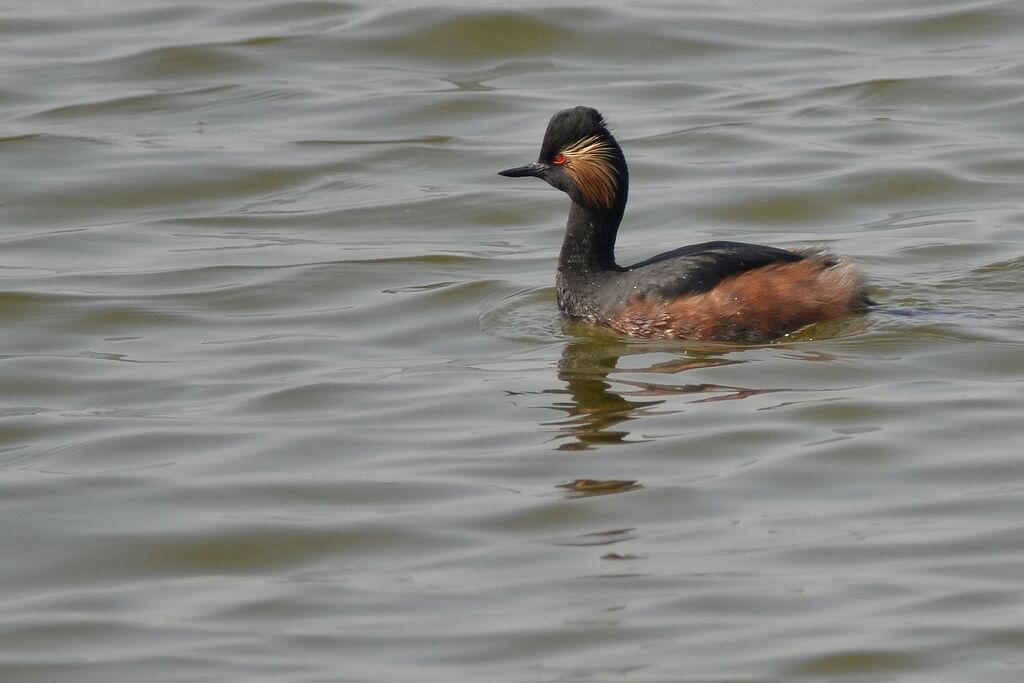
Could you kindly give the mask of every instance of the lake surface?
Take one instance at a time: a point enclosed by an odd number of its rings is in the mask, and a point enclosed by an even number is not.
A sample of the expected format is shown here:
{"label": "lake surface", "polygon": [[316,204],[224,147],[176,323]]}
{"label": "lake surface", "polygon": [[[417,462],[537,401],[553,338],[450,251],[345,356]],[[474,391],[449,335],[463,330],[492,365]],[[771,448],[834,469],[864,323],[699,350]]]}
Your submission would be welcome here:
{"label": "lake surface", "polygon": [[[1024,675],[1024,188],[1024,4],[1009,0],[454,3],[7,1],[0,9],[0,674],[2,682],[783,681],[1019,681]],[[498,178],[496,171],[535,160],[548,117],[579,103],[605,112],[631,163],[631,200],[618,245],[623,264],[690,242],[724,238],[795,247],[822,244],[861,263],[880,308],[863,320],[818,326],[775,344],[749,347],[627,340],[558,321],[552,279],[569,201],[541,181]]]}

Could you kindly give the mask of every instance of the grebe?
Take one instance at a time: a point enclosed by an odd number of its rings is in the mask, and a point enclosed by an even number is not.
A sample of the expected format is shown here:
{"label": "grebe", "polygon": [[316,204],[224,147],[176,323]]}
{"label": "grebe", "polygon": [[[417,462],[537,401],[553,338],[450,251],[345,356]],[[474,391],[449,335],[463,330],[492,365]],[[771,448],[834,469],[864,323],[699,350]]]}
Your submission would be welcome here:
{"label": "grebe", "polygon": [[601,114],[590,107],[578,107],[555,113],[548,125],[537,162],[499,172],[504,177],[539,177],[568,195],[572,201],[556,274],[557,302],[563,317],[606,327],[623,334],[642,337],[758,343],[774,339],[814,322],[843,318],[864,313],[869,305],[859,270],[851,263],[820,248],[790,250],[730,241],[714,241],[678,248],[625,268],[615,263],[614,246],[628,196],[628,170],[624,155]]}

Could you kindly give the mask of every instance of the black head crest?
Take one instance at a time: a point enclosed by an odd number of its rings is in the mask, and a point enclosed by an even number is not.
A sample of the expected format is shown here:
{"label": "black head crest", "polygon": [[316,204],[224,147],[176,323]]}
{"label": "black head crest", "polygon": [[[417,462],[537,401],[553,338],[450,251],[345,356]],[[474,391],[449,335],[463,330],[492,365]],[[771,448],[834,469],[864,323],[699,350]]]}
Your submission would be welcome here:
{"label": "black head crest", "polygon": [[583,106],[579,106],[558,112],[551,118],[544,136],[540,156],[542,160],[549,160],[565,146],[596,136],[603,137],[609,136],[607,125],[602,115],[595,109]]}

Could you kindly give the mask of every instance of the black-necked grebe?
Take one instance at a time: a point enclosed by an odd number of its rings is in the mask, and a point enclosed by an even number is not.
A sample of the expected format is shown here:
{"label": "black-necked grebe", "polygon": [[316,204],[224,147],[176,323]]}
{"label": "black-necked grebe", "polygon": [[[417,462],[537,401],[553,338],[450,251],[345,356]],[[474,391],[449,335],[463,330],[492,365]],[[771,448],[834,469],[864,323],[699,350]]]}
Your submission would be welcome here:
{"label": "black-necked grebe", "polygon": [[557,302],[563,317],[589,322],[631,336],[762,343],[812,323],[865,313],[869,304],[859,270],[852,264],[821,249],[788,250],[739,242],[715,241],[678,248],[625,268],[615,264],[614,245],[628,196],[628,169],[622,152],[600,113],[589,107],[578,107],[555,113],[548,125],[537,162],[499,172],[508,177],[536,176],[567,194],[572,201],[556,274]]}

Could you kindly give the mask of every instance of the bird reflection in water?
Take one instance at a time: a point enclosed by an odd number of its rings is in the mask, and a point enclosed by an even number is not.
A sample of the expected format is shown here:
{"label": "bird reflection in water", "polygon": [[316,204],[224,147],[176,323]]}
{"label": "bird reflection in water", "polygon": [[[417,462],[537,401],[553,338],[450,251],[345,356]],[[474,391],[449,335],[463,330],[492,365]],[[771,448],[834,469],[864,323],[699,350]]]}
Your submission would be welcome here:
{"label": "bird reflection in water", "polygon": [[613,390],[609,375],[618,370],[619,359],[632,355],[643,355],[661,352],[672,354],[673,359],[644,367],[627,369],[630,375],[642,374],[664,376],[673,376],[689,370],[738,364],[746,361],[725,357],[725,353],[739,351],[736,347],[706,345],[685,349],[682,354],[679,345],[628,342],[602,335],[574,339],[565,346],[557,375],[565,384],[565,389],[549,389],[545,393],[564,395],[569,399],[550,406],[566,413],[567,417],[547,424],[559,428],[559,451],[587,450],[602,444],[632,443],[644,440],[632,435],[626,424],[643,416],[657,413],[668,396],[707,394],[700,401],[734,400],[782,390],[745,388],[702,383],[678,384],[622,378],[615,378]]}

